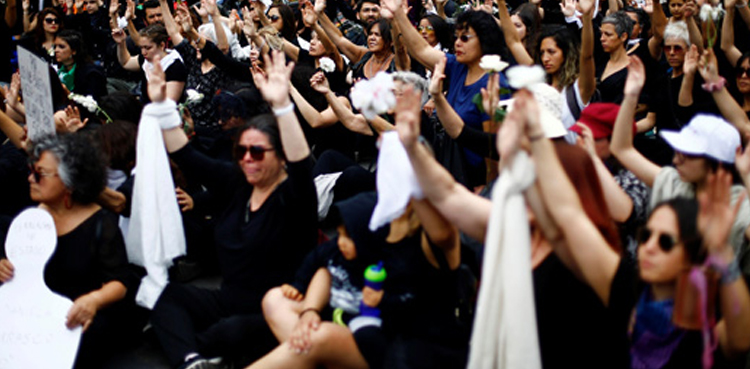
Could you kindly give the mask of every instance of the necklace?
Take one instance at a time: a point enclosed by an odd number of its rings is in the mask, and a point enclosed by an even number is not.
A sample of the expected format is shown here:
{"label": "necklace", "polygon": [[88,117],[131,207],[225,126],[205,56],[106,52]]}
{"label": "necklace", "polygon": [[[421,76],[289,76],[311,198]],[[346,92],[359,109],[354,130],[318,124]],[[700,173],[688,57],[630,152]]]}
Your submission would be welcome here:
{"label": "necklace", "polygon": [[381,61],[378,61],[374,53],[371,58],[367,63],[367,67],[368,75],[366,75],[367,79],[374,77],[373,68],[373,64],[377,63],[378,67],[375,71],[376,73],[383,70],[383,66],[386,66],[385,70],[390,64],[391,59],[394,57],[394,53],[389,53],[389,55]]}

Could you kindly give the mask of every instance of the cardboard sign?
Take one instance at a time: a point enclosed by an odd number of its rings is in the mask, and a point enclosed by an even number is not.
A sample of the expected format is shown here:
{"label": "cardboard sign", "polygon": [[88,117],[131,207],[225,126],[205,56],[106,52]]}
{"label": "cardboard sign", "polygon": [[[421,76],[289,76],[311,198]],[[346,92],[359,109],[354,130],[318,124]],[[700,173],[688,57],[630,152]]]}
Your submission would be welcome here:
{"label": "cardboard sign", "polygon": [[26,122],[28,129],[28,135],[31,141],[37,141],[42,137],[55,135],[54,111],[53,108],[50,76],[48,63],[22,47],[18,47],[18,56],[21,79],[22,93],[26,115]]}
{"label": "cardboard sign", "polygon": [[81,335],[81,326],[71,330],[65,326],[67,313],[73,304],[70,300],[49,290],[44,281],[44,269],[47,261],[55,250],[57,238],[55,226],[52,217],[44,210],[33,208],[26,210],[16,217],[10,227],[5,246],[8,259],[14,266],[14,277],[0,287],[0,369],[37,368],[72,368],[76,357]]}

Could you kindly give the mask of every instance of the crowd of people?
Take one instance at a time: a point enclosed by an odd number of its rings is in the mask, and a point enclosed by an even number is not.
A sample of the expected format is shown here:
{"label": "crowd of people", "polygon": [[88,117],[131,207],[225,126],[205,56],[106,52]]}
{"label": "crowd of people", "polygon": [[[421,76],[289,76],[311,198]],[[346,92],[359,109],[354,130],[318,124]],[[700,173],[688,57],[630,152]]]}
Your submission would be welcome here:
{"label": "crowd of people", "polygon": [[[34,205],[51,213],[59,239],[43,275],[48,288],[74,302],[64,324],[84,329],[74,368],[102,368],[117,354],[139,346],[148,334],[155,338],[172,368],[504,368],[519,357],[532,368],[750,368],[750,149],[750,9],[746,0],[507,0],[462,2],[455,0],[303,0],[297,1],[185,0],[3,0],[0,28],[0,83],[4,101],[0,111],[0,238],[3,242],[13,218],[24,209]],[[135,298],[147,270],[129,246],[129,218],[137,216],[135,194],[142,187],[155,158],[139,156],[144,125],[161,128],[158,145],[168,153],[171,201],[179,208],[186,254],[170,261],[169,281],[151,306]],[[48,64],[56,135],[29,140],[28,125],[40,124],[27,116],[16,48],[30,51]],[[494,300],[530,311],[524,326],[486,317],[508,317],[509,311],[486,310]],[[14,266],[0,246],[0,285],[13,282]],[[492,259],[513,247],[526,259],[513,267]],[[191,279],[220,276],[218,289],[198,288]],[[491,276],[503,264],[502,278],[520,281],[515,289]],[[519,351],[508,349],[515,337],[532,344]],[[487,351],[480,346],[499,336],[500,345]]]}

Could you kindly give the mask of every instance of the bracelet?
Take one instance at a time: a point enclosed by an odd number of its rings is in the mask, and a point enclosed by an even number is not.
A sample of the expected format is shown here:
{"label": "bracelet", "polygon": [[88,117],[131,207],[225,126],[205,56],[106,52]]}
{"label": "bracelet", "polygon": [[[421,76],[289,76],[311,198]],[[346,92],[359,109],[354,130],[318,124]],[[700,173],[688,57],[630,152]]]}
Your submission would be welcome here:
{"label": "bracelet", "polygon": [[537,141],[546,137],[547,136],[543,133],[539,133],[539,134],[533,136],[529,136],[530,143],[531,142]]}
{"label": "bracelet", "polygon": [[719,77],[719,79],[715,82],[707,82],[705,83],[701,86],[704,91],[711,93],[721,91],[724,87],[726,83],[726,79],[723,77]]}
{"label": "bracelet", "polygon": [[725,285],[730,284],[734,282],[740,278],[742,274],[738,263],[735,257],[730,262],[725,264],[720,262],[717,262],[716,259],[709,259],[710,267],[721,275],[720,282]]}
{"label": "bracelet", "polygon": [[278,117],[285,115],[294,111],[294,107],[295,107],[294,103],[290,103],[286,106],[282,108],[276,109],[272,109],[275,116]]}
{"label": "bracelet", "polygon": [[306,313],[312,311],[319,315],[320,315],[319,311],[317,309],[313,308],[306,308],[299,313],[298,317],[301,318]]}
{"label": "bracelet", "polygon": [[735,8],[738,9],[744,8],[748,6],[748,3],[744,3],[742,4],[735,4]]}

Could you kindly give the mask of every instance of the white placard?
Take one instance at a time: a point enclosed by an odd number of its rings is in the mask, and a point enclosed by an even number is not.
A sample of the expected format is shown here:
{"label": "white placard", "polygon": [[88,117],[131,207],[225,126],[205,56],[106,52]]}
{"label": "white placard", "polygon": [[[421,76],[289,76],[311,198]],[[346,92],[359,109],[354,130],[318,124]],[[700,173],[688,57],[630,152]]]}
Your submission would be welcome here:
{"label": "white placard", "polygon": [[26,121],[28,129],[28,136],[31,141],[36,141],[43,136],[55,135],[54,112],[52,102],[52,97],[50,76],[48,63],[22,47],[18,47],[18,58],[21,77],[22,93],[26,115]]}
{"label": "white placard", "polygon": [[11,225],[6,242],[6,251],[8,259],[14,266],[14,277],[0,288],[0,369],[35,368],[72,368],[76,357],[81,335],[81,326],[70,331],[66,326],[66,316],[72,304],[70,300],[49,290],[44,281],[44,267],[55,249],[57,237],[52,217],[44,210],[33,208],[26,210],[16,217]]}

